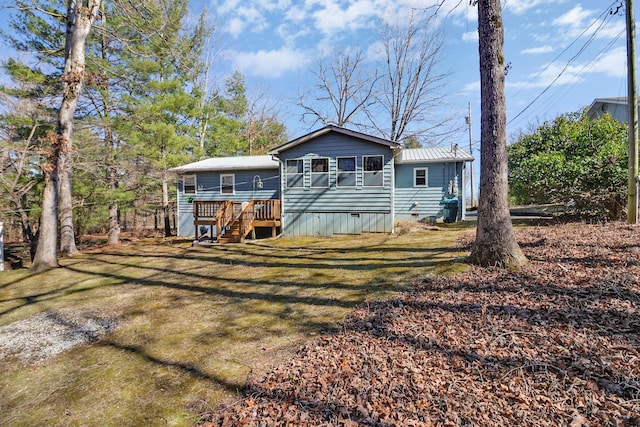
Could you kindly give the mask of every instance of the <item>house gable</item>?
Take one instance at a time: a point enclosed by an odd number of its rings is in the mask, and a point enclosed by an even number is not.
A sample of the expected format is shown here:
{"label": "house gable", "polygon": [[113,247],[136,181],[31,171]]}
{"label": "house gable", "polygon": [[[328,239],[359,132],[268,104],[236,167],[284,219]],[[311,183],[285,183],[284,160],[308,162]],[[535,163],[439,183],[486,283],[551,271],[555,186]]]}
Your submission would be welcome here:
{"label": "house gable", "polygon": [[282,162],[281,183],[283,214],[283,231],[285,235],[295,236],[314,235],[352,234],[364,232],[391,232],[393,228],[393,167],[395,150],[399,144],[333,126],[329,126],[283,145],[271,151]]}

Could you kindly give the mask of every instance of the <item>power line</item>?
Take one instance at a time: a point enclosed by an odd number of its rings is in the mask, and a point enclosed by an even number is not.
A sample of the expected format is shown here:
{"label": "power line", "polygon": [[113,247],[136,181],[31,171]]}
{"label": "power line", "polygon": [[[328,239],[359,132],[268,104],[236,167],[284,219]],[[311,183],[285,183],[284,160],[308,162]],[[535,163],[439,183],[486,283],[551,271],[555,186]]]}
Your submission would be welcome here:
{"label": "power line", "polygon": [[[560,92],[568,92],[570,89],[569,84],[573,84],[579,77],[595,66],[595,59],[596,59],[610,49],[624,34],[626,30],[622,30],[621,32],[601,49],[592,56],[591,60],[586,61],[584,65],[575,74],[569,81],[569,82],[556,90],[550,97],[551,98],[547,103],[547,107],[555,105],[565,95]],[[513,124],[516,120],[524,111],[523,110],[515,117],[509,120],[509,124]],[[526,108],[529,108],[535,101],[534,99]],[[550,89],[551,85],[544,90]],[[551,100],[555,98],[555,102]]]}
{"label": "power line", "polygon": [[[607,18],[599,21],[599,19],[595,19],[581,34],[550,63],[533,78],[530,83],[524,86],[523,89],[540,76],[544,71],[548,70],[556,59],[564,53],[593,26],[598,21],[599,25],[594,32],[590,35],[588,39],[578,51],[577,53],[573,55],[554,79],[530,102],[517,114],[513,118],[509,120],[507,124],[510,124],[517,119],[544,95],[560,78],[569,67],[591,44],[597,35],[608,22]],[[604,13],[603,13],[597,18],[601,18],[603,15],[607,15],[607,11],[611,8],[611,4]],[[613,15],[609,14],[609,20],[611,16]],[[520,92],[519,90],[516,94]]]}
{"label": "power line", "polygon": [[[584,30],[564,49],[550,62],[524,86],[513,95],[516,96],[525,89],[537,79],[546,71],[563,55],[579,40],[580,40],[587,31],[598,22],[598,20],[606,16],[616,2],[615,1],[607,7],[597,18],[593,20],[591,24]],[[599,28],[594,32],[594,35],[602,27],[602,23]]]}

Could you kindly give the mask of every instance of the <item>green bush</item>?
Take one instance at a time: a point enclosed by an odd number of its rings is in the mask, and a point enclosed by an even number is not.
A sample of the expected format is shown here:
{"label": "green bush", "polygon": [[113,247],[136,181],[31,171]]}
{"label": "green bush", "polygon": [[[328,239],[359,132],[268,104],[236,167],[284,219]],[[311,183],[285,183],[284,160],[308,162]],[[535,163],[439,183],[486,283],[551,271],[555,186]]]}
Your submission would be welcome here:
{"label": "green bush", "polygon": [[628,142],[627,125],[614,119],[608,114],[591,121],[585,114],[576,112],[559,116],[554,120],[543,124],[530,134],[521,135],[508,149],[510,195],[518,203],[561,203],[567,205],[567,212],[581,216],[617,219],[624,217],[627,197]]}

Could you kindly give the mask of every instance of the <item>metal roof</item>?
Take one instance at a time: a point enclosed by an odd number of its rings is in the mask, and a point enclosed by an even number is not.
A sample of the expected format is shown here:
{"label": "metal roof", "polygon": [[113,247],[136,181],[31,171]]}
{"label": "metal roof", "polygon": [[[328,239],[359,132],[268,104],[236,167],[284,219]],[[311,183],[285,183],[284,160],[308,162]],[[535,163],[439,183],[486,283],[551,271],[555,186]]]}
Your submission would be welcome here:
{"label": "metal roof", "polygon": [[226,157],[211,158],[192,163],[169,169],[170,172],[181,173],[204,171],[250,170],[267,169],[279,169],[279,162],[275,160],[269,155],[258,155],[256,156],[248,156]]}
{"label": "metal roof", "polygon": [[339,133],[371,142],[387,146],[392,149],[399,147],[401,145],[392,141],[366,134],[334,125],[327,125],[327,126],[295,139],[272,149],[268,153],[276,155],[281,152],[321,136],[330,132],[335,132]]}
{"label": "metal roof", "polygon": [[449,162],[453,161],[458,162],[471,161],[475,160],[473,156],[461,148],[455,146],[451,148],[436,147],[428,148],[402,149],[399,155],[396,159],[396,163],[414,163],[437,162]]}

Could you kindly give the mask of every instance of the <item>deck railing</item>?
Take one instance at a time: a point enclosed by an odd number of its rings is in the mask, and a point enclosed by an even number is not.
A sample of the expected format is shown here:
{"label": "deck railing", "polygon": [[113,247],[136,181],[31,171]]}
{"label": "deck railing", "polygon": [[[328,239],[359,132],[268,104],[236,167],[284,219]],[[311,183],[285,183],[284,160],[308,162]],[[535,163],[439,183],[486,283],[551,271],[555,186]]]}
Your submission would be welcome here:
{"label": "deck railing", "polygon": [[[281,207],[280,200],[254,200],[242,203],[236,202],[232,200],[220,201],[194,201],[194,221],[196,240],[198,237],[199,225],[209,226],[211,231],[211,238],[217,239],[229,231],[229,228],[235,228],[240,235],[240,239],[244,239],[256,226],[273,226],[275,231],[275,227],[278,226],[281,218]],[[215,234],[212,228],[215,227]]]}
{"label": "deck railing", "polygon": [[226,201],[193,201],[193,211],[194,219],[199,220],[215,219],[218,213],[225,205]]}

